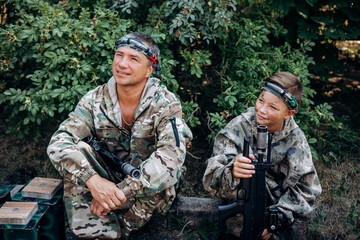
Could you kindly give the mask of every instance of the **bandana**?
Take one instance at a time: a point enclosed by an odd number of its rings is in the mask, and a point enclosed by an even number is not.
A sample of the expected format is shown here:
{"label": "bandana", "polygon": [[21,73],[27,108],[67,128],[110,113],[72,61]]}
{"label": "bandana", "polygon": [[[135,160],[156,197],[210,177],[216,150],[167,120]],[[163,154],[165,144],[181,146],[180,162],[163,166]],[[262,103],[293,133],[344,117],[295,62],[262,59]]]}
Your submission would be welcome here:
{"label": "bandana", "polygon": [[266,90],[272,93],[282,100],[288,107],[290,109],[297,109],[298,104],[296,100],[295,101],[295,96],[293,96],[288,92],[284,89],[278,85],[267,81],[264,81],[261,86],[261,90]]}
{"label": "bandana", "polygon": [[159,61],[155,53],[152,49],[142,42],[139,41],[133,38],[128,38],[124,37],[120,39],[118,39],[115,43],[115,50],[116,50],[120,47],[128,47],[137,51],[145,55],[154,65],[154,67],[159,78],[161,73]]}

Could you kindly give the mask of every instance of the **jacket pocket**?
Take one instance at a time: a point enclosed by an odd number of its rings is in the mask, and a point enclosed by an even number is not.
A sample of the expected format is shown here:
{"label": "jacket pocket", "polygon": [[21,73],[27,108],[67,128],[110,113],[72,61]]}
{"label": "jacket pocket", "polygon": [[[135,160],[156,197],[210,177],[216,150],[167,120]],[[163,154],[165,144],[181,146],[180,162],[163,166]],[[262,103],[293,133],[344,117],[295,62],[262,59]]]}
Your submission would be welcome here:
{"label": "jacket pocket", "polygon": [[139,124],[135,124],[133,128],[131,145],[132,151],[132,152],[136,153],[137,156],[143,160],[144,160],[150,156],[155,150],[156,152],[156,142],[157,144],[154,128],[152,125]]}
{"label": "jacket pocket", "polygon": [[99,141],[106,143],[108,150],[113,153],[124,152],[128,153],[130,149],[129,142],[129,135],[125,134],[121,132],[116,128],[100,128],[95,130]]}

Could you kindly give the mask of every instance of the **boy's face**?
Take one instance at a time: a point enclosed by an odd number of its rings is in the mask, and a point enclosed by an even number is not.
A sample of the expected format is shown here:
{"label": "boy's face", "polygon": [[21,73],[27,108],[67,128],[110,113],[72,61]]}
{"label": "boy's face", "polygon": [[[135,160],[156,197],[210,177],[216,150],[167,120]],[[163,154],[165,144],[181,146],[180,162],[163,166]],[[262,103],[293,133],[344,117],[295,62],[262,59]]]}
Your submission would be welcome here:
{"label": "boy's face", "polygon": [[268,91],[263,90],[257,100],[255,107],[255,113],[258,125],[265,125],[268,127],[268,131],[271,132],[281,131],[282,129],[284,120],[290,118],[295,112],[295,110],[289,110],[285,103],[275,95]]}

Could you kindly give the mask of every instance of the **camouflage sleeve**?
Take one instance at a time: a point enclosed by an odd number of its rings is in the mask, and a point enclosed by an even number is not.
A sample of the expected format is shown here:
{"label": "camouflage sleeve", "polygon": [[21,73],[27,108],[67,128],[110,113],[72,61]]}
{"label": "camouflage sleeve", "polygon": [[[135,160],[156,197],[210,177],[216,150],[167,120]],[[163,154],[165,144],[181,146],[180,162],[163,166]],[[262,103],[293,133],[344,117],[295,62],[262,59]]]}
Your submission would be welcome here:
{"label": "camouflage sleeve", "polygon": [[243,145],[243,139],[245,135],[244,128],[241,115],[231,121],[224,129],[219,132],[215,139],[212,157],[207,160],[207,166],[203,178],[203,186],[212,196],[221,197],[229,199],[236,199],[236,187],[238,186],[240,179],[232,177],[232,168],[235,156],[242,153]]}
{"label": "camouflage sleeve", "polygon": [[140,168],[142,173],[140,179],[126,178],[125,177],[126,185],[130,185],[133,193],[130,196],[140,197],[146,195],[153,195],[173,186],[178,182],[181,176],[186,153],[186,143],[192,138],[192,134],[182,118],[182,110],[180,102],[176,101],[169,104],[163,109],[162,113],[159,117],[159,123],[156,127],[157,137],[156,151],[153,152],[148,159],[141,163]]}
{"label": "camouflage sleeve", "polygon": [[91,109],[89,99],[88,100],[89,95],[87,93],[79,102],[75,110],[69,114],[69,117],[62,123],[57,131],[53,135],[47,149],[47,153],[52,163],[62,176],[67,179],[76,184],[81,184],[85,186],[86,180],[96,173],[88,161],[78,148],[77,143],[85,137],[90,135],[91,130],[93,127],[93,117],[91,113]]}
{"label": "camouflage sleeve", "polygon": [[280,198],[278,202],[275,206],[284,213],[290,223],[294,221],[294,214],[305,217],[313,210],[316,197],[320,194],[322,190],[315,167],[313,163],[310,149],[304,134],[302,132],[287,153],[289,168],[289,174],[284,183],[283,187],[286,191]]}

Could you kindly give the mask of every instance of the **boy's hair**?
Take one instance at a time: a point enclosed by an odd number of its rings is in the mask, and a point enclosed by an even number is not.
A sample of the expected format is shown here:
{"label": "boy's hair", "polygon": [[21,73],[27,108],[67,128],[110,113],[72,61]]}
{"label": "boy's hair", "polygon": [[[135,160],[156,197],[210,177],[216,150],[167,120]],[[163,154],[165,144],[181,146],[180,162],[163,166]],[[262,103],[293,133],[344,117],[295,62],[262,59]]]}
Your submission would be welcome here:
{"label": "boy's hair", "polygon": [[300,77],[288,72],[278,72],[268,78],[267,81],[278,85],[295,97],[295,100],[299,103],[300,103],[302,98],[303,92],[303,88],[300,81]]}

